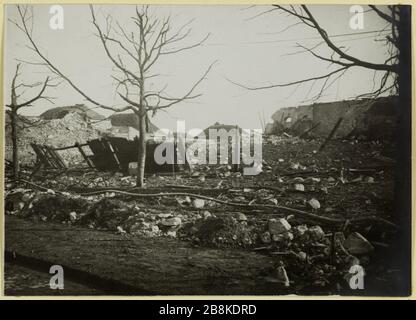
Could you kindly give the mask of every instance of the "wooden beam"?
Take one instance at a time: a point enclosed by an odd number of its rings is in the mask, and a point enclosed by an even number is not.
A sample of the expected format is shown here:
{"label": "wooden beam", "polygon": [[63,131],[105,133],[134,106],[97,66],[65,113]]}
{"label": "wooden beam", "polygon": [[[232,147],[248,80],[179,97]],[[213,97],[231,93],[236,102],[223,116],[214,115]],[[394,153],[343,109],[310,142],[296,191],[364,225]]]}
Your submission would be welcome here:
{"label": "wooden beam", "polygon": [[320,147],[318,151],[319,152],[323,150],[326,145],[332,138],[339,127],[343,119],[344,118],[340,117],[334,126],[330,133],[326,139]]}
{"label": "wooden beam", "polygon": [[78,143],[75,144],[75,145],[78,149],[80,153],[84,159],[87,163],[90,168],[94,168],[94,166],[90,158],[87,156],[82,148],[82,146]]}

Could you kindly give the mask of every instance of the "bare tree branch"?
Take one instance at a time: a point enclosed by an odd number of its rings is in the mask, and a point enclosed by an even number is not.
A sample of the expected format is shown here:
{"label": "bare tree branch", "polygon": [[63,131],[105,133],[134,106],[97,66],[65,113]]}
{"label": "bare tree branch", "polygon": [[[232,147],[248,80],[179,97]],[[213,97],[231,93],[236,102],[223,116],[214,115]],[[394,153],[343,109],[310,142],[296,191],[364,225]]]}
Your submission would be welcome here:
{"label": "bare tree branch", "polygon": [[[176,31],[171,31],[170,18],[160,19],[150,14],[148,6],[136,6],[134,16],[129,20],[134,30],[129,33],[126,26],[113,21],[113,17],[109,15],[105,17],[105,25],[100,24],[94,11],[94,6],[90,6],[92,21],[100,41],[107,56],[113,65],[116,74],[111,75],[116,82],[115,93],[127,104],[122,107],[116,107],[105,105],[92,98],[81,89],[42,53],[32,37],[32,29],[28,27],[28,23],[33,21],[33,16],[28,14],[27,7],[18,5],[20,23],[13,23],[28,37],[30,47],[53,72],[69,83],[71,87],[88,101],[100,108],[111,110],[117,112],[132,110],[139,119],[140,131],[139,141],[138,178],[137,182],[139,186],[143,184],[147,129],[149,125],[148,112],[154,113],[159,109],[164,109],[188,100],[194,99],[202,95],[194,93],[196,89],[209,73],[213,65],[212,63],[204,73],[182,97],[175,98],[163,93],[163,89],[158,92],[148,90],[147,83],[150,78],[154,79],[158,76],[152,71],[152,67],[157,63],[162,55],[174,54],[200,46],[205,42],[209,35],[194,44],[180,45],[181,41],[186,39],[192,30],[188,27],[190,22],[184,24]],[[150,105],[147,98],[155,97],[158,101],[156,105]],[[117,28],[112,28],[114,23]]]}
{"label": "bare tree branch", "polygon": [[203,75],[190,89],[187,93],[180,98],[169,98],[158,95],[160,96],[158,97],[164,100],[171,101],[170,103],[164,105],[154,106],[149,106],[150,110],[155,110],[168,108],[185,100],[188,100],[196,98],[200,96],[201,96],[201,94],[193,95],[192,94],[202,81],[206,79],[206,77],[209,73],[216,62],[213,62],[208,68]]}
{"label": "bare tree branch", "polygon": [[[390,14],[385,13],[375,6],[370,6],[370,10],[374,12],[389,24],[391,24],[391,36],[387,35],[385,39],[390,56],[382,63],[376,63],[369,61],[365,61],[349,54],[342,46],[336,45],[328,34],[326,30],[324,30],[306,5],[295,6],[293,5],[287,6],[273,5],[273,7],[288,15],[296,18],[300,22],[290,25],[287,29],[295,25],[303,24],[317,31],[322,41],[312,47],[308,47],[297,43],[297,47],[304,49],[287,55],[292,55],[306,52],[318,59],[329,63],[329,67],[334,64],[342,67],[325,74],[318,76],[306,78],[291,82],[278,84],[274,84],[263,86],[249,86],[227,79],[232,83],[248,90],[260,90],[280,87],[297,86],[303,83],[313,82],[313,85],[309,88],[308,96],[314,84],[318,81],[322,83],[321,89],[317,95],[313,99],[317,98],[352,67],[359,67],[384,72],[384,75],[378,89],[370,94],[377,95],[386,92],[386,88],[388,79],[393,78],[393,85],[397,87],[397,76],[399,71],[398,38],[397,26],[399,20],[396,6],[389,6]],[[323,44],[325,44],[332,52],[327,56],[317,53],[316,49]],[[262,13],[268,13],[275,10],[270,9]]]}
{"label": "bare tree branch", "polygon": [[394,72],[398,72],[398,66],[394,65],[378,64],[365,61],[359,59],[348,54],[343,51],[332,42],[328,36],[327,32],[320,26],[314,17],[309,10],[306,5],[302,5],[303,9],[306,13],[314,27],[318,32],[327,45],[343,59],[347,60],[355,64],[355,65],[374,70],[380,70]]}
{"label": "bare tree branch", "polygon": [[70,78],[65,75],[42,53],[32,37],[32,32],[27,25],[28,21],[33,21],[33,16],[27,16],[28,8],[29,7],[25,6],[17,5],[17,7],[20,19],[20,23],[13,22],[26,36],[31,45],[29,48],[36,52],[39,57],[47,64],[51,71],[58,75],[62,78],[76,91],[88,101],[104,109],[115,111],[118,111],[115,108],[102,104],[91,98],[89,96],[70,80]]}
{"label": "bare tree branch", "polygon": [[320,76],[312,77],[292,82],[280,84],[275,84],[264,86],[252,87],[240,84],[227,78],[226,79],[230,82],[238,86],[248,90],[261,90],[274,88],[281,87],[286,87],[299,84],[317,80],[325,79],[330,76],[347,69],[349,67],[341,67],[343,68],[336,69],[336,70]]}

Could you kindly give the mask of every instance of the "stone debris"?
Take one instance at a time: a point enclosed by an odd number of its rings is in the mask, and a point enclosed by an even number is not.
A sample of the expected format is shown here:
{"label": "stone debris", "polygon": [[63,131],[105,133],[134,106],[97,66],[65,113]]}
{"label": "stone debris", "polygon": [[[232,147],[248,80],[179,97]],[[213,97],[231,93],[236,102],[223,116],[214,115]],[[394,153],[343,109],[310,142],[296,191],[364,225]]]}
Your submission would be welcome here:
{"label": "stone debris", "polygon": [[202,217],[205,219],[207,219],[211,217],[212,215],[209,211],[205,210],[202,214]]}
{"label": "stone debris", "polygon": [[262,243],[267,244],[271,243],[272,240],[271,235],[269,231],[267,231],[265,232],[260,235]]}
{"label": "stone debris", "polygon": [[357,232],[353,232],[346,238],[343,244],[343,245],[347,251],[353,255],[364,255],[369,253],[373,251],[374,249],[373,245],[365,238],[359,233]]}
{"label": "stone debris", "polygon": [[192,201],[191,200],[189,196],[184,196],[186,197],[178,197],[176,198],[177,202],[181,205],[187,205],[191,204]]}
{"label": "stone debris", "polygon": [[286,287],[289,287],[290,285],[290,283],[286,270],[283,265],[281,265],[277,267],[276,272],[276,278],[278,282],[282,284]]}
{"label": "stone debris", "polygon": [[75,222],[77,219],[77,213],[75,211],[71,211],[73,212],[69,212],[71,213],[69,214],[71,222]]}
{"label": "stone debris", "polygon": [[298,235],[302,236],[303,235],[308,231],[308,227],[305,225],[299,225],[295,227],[295,231],[296,231]]}
{"label": "stone debris", "polygon": [[313,198],[309,200],[308,203],[309,204],[311,208],[315,210],[320,209],[321,206],[319,201],[317,199]]}
{"label": "stone debris", "polygon": [[[283,144],[289,151],[263,163],[263,172],[254,178],[244,176],[228,165],[209,166],[203,165],[196,167],[193,173],[177,173],[173,176],[158,175],[146,177],[146,193],[176,192],[190,196],[151,197],[137,198],[120,195],[116,190],[135,192],[135,176],[100,172],[88,172],[71,175],[64,174],[42,181],[42,191],[15,187],[12,192],[6,182],[5,213],[25,217],[35,221],[68,224],[100,230],[107,230],[134,237],[168,237],[190,242],[194,245],[215,248],[239,248],[273,256],[284,264],[271,267],[267,275],[280,283],[297,289],[300,279],[306,275],[312,284],[323,288],[333,279],[346,272],[352,263],[371,263],[373,248],[372,243],[388,243],[388,238],[378,234],[378,226],[323,223],[295,213],[288,216],[282,207],[292,208],[310,213],[323,219],[349,219],[361,214],[377,214],[378,207],[385,207],[389,200],[382,189],[386,176],[385,171],[348,170],[348,160],[336,149],[337,156],[325,161],[326,153],[314,152],[320,144],[296,138],[265,137],[266,144],[274,146],[269,152],[277,152],[275,146]],[[196,193],[234,204],[229,206],[209,200],[200,199],[192,196]],[[112,189],[102,194],[83,196],[77,195],[77,190],[86,191]],[[257,210],[257,205],[264,205],[268,211]],[[296,152],[300,147],[306,151],[301,154]],[[352,168],[359,168],[360,163],[356,162]],[[371,149],[372,145],[367,145],[362,150]],[[325,152],[332,150],[329,144]],[[358,191],[352,193],[348,188]]]}
{"label": "stone debris", "polygon": [[366,177],[365,182],[368,183],[374,183],[375,182],[374,178],[369,176],[370,177]]}
{"label": "stone debris", "polygon": [[[101,135],[100,131],[93,128],[84,120],[80,114],[76,113],[69,113],[60,119],[46,120],[41,120],[35,125],[29,126],[17,134],[19,135],[18,143],[20,154],[20,160],[22,165],[33,165],[36,160],[36,156],[30,144],[33,143],[51,145],[55,147],[62,147],[67,146],[69,140],[71,145],[77,142],[81,144],[85,143],[89,140],[99,138]],[[64,150],[59,153],[68,164],[75,165],[82,163],[84,160],[77,150]],[[5,150],[5,159],[11,159],[12,152],[10,135],[6,135]]]}
{"label": "stone debris", "polygon": [[293,240],[293,234],[289,231],[291,230],[291,226],[286,219],[282,218],[280,219],[270,219],[268,222],[268,231],[270,232],[273,242],[289,241]]}
{"label": "stone debris", "polygon": [[301,192],[305,191],[305,186],[302,184],[297,183],[297,184],[294,185],[294,190],[299,191],[303,191]]}
{"label": "stone debris", "polygon": [[193,199],[192,202],[193,207],[197,209],[201,209],[204,208],[205,204],[205,200],[201,199]]}
{"label": "stone debris", "polygon": [[180,226],[182,222],[180,218],[176,217],[172,217],[174,218],[169,218],[161,221],[161,223],[163,226],[167,226],[172,227]]}
{"label": "stone debris", "polygon": [[241,213],[242,212],[237,212],[235,215],[236,220],[240,222],[246,222],[248,220],[245,214]]}
{"label": "stone debris", "polygon": [[278,219],[270,219],[268,222],[268,227],[270,234],[275,235],[281,235],[279,234],[287,233],[291,228],[291,226],[286,219],[282,218]]}
{"label": "stone debris", "polygon": [[320,226],[312,226],[308,228],[307,232],[312,239],[318,241],[323,239],[325,235],[324,231],[323,230]]}

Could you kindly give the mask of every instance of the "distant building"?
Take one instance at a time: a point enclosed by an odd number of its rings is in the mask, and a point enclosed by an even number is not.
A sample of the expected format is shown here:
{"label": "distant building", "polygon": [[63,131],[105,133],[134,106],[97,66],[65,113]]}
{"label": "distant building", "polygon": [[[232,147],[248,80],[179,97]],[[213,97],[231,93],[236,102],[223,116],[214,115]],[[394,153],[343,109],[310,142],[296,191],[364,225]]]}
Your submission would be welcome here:
{"label": "distant building", "polygon": [[238,129],[240,134],[241,134],[242,130],[238,125],[220,124],[222,123],[217,122],[216,123],[206,128],[203,132],[204,133],[206,138],[209,139],[209,131],[210,129],[217,130],[225,130],[227,133],[234,129]]}
{"label": "distant building", "polygon": [[46,120],[61,119],[65,117],[69,113],[77,113],[83,117],[85,121],[93,120],[96,121],[105,119],[104,115],[100,114],[93,110],[82,104],[77,104],[73,106],[56,107],[46,111],[40,115],[40,119]]}
{"label": "distant building", "polygon": [[[112,136],[119,137],[123,137],[132,140],[136,137],[140,137],[140,122],[138,116],[132,112],[128,113],[117,113],[113,114],[110,118],[111,127],[107,132]],[[148,134],[152,135],[160,129],[148,120],[148,128],[146,128]]]}

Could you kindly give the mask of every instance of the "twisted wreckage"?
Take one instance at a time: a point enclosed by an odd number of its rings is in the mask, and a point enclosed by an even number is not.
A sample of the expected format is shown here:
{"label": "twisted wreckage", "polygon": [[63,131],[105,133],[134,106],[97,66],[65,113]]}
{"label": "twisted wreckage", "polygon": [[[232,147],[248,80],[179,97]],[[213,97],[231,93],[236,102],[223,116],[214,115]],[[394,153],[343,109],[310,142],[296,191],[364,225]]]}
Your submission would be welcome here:
{"label": "twisted wreckage", "polygon": [[[65,170],[68,169],[68,165],[59,153],[59,151],[74,149],[78,151],[87,166],[92,169],[96,169],[99,171],[118,171],[126,174],[129,173],[129,164],[136,163],[139,147],[138,138],[132,141],[125,138],[113,137],[108,137],[91,140],[83,144],[76,143],[70,146],[55,148],[47,145],[43,145],[32,143],[31,145],[36,154],[37,158],[36,171],[41,167]],[[146,157],[146,169],[147,173],[167,172],[175,172],[175,170],[180,170],[183,166],[177,164],[174,158],[170,163],[163,164],[159,164],[154,161],[153,157]],[[150,141],[147,145],[147,154],[153,154],[156,148],[160,143]],[[134,174],[134,170],[130,170],[130,173]]]}

